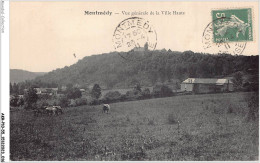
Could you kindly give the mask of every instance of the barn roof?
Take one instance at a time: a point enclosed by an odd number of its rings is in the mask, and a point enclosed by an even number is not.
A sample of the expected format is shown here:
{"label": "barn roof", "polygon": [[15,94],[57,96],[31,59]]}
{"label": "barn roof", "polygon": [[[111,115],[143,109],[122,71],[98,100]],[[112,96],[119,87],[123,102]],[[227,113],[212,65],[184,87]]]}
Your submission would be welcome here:
{"label": "barn roof", "polygon": [[189,78],[182,82],[183,83],[201,84],[211,84],[222,85],[226,83],[231,83],[233,82],[229,79],[223,79],[207,78]]}

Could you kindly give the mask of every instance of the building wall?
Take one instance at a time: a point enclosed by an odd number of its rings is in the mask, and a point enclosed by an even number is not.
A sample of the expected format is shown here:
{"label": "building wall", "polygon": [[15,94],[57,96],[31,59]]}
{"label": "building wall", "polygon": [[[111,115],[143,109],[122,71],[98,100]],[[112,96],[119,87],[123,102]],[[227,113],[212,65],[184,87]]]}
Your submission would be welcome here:
{"label": "building wall", "polygon": [[191,83],[181,83],[181,91],[193,91],[193,84]]}
{"label": "building wall", "polygon": [[194,92],[197,93],[204,93],[219,92],[223,92],[223,85],[207,84],[195,84],[194,87]]}
{"label": "building wall", "polygon": [[199,84],[185,83],[181,83],[181,91],[190,91],[190,92],[192,91],[196,93],[204,93],[221,92],[230,91],[234,91],[233,84],[234,83],[231,83],[227,84],[227,83],[223,85],[209,84]]}

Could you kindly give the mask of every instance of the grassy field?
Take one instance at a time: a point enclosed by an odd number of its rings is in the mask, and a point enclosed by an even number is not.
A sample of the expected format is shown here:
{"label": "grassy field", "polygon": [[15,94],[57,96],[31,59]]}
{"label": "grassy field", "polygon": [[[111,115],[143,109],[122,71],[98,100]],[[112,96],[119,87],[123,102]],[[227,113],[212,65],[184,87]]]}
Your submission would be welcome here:
{"label": "grassy field", "polygon": [[227,93],[225,94],[189,95],[118,103],[111,104],[111,112],[108,114],[102,114],[102,106],[83,106],[72,108],[65,108],[64,115],[34,117],[32,112],[22,110],[11,112],[11,160],[195,160],[258,160],[258,136],[258,121],[247,121],[248,106],[244,98],[251,93]]}

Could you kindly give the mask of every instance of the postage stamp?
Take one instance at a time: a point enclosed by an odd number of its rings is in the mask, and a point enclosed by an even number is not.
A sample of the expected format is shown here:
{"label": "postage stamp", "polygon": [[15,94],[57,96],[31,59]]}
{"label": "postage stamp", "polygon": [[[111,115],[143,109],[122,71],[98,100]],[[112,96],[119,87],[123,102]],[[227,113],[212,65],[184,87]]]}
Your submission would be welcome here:
{"label": "postage stamp", "polygon": [[228,42],[236,42],[253,41],[252,17],[251,9],[252,8],[245,8],[241,9],[236,9],[216,10],[212,10],[213,30],[213,40],[215,43]]}
{"label": "postage stamp", "polygon": [[[214,30],[214,24],[220,20],[218,19],[216,19],[208,24],[204,30],[202,37],[203,49],[204,47],[205,52],[214,52],[215,54],[222,53],[230,54],[234,55],[238,55],[242,54],[246,46],[247,42],[248,41],[239,41],[235,42],[225,41],[223,38],[222,40],[218,42],[214,42],[214,35],[215,37]],[[229,19],[227,18],[219,18],[223,20]]]}
{"label": "postage stamp", "polygon": [[136,17],[132,17],[124,20],[117,26],[114,32],[113,37],[114,48],[119,51],[129,51],[134,49],[135,50],[142,50],[146,44],[148,45],[148,49],[153,51],[156,47],[157,43],[157,36],[156,32],[151,24],[147,21],[142,18]]}

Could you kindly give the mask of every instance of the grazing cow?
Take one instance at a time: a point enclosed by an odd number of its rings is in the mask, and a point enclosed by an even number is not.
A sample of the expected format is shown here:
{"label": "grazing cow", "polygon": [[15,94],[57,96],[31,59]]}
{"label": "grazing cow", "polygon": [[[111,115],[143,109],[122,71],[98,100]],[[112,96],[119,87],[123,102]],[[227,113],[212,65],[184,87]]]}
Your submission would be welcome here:
{"label": "grazing cow", "polygon": [[57,116],[59,114],[63,114],[63,110],[62,110],[61,106],[52,106],[55,107],[57,110]]}
{"label": "grazing cow", "polygon": [[34,110],[34,115],[38,117],[40,115],[45,114],[52,115],[56,115],[63,114],[63,111],[61,107],[59,106],[41,106],[43,107]]}
{"label": "grazing cow", "polygon": [[49,115],[58,115],[58,109],[56,107],[50,106],[46,108],[46,113]]}
{"label": "grazing cow", "polygon": [[108,113],[110,109],[110,108],[109,104],[104,104],[103,107],[103,113]]}

